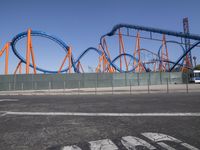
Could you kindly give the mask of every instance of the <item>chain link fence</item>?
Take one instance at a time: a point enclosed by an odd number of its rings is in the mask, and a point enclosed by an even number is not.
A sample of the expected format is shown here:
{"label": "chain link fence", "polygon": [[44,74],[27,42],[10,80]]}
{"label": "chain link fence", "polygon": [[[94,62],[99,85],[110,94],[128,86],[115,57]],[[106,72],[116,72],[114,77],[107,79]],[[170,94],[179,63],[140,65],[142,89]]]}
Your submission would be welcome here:
{"label": "chain link fence", "polygon": [[114,74],[106,73],[89,73],[79,74],[75,73],[71,74],[40,74],[32,75],[34,74],[24,75],[26,74],[20,75],[0,75],[0,91],[37,91],[46,90],[50,91],[61,90],[65,92],[74,91],[78,93],[85,92],[91,92],[96,94],[101,92],[108,93],[127,93],[142,92],[146,92],[151,93],[149,92],[163,91],[168,93],[174,90],[184,91],[188,92],[190,87],[190,89],[199,90],[199,85],[193,85],[188,83],[189,79],[189,75],[181,72],[170,72],[172,73],[165,72],[161,72],[153,73],[149,72],[147,73],[112,73]]}

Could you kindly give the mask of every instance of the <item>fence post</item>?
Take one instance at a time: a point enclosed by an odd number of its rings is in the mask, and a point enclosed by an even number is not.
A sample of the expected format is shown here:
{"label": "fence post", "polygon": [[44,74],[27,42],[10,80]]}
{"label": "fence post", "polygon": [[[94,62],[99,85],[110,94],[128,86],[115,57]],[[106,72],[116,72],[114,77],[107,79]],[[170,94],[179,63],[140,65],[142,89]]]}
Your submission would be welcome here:
{"label": "fence post", "polygon": [[34,87],[35,90],[37,90],[37,82],[35,82]]}
{"label": "fence post", "polygon": [[65,87],[66,87],[65,83],[66,84],[64,80],[63,85],[63,92],[65,92]]}
{"label": "fence post", "polygon": [[132,94],[132,88],[131,79],[130,82],[130,94]]}
{"label": "fence post", "polygon": [[114,94],[113,90],[114,92],[113,83],[113,79],[112,82],[112,95]]}
{"label": "fence post", "polygon": [[167,93],[169,93],[169,82],[167,77]]}
{"label": "fence post", "polygon": [[188,85],[188,74],[187,72],[186,81],[186,92],[188,93],[189,92]]}
{"label": "fence post", "polygon": [[34,84],[33,77],[33,73],[31,76],[31,80],[32,90],[34,90]]}
{"label": "fence post", "polygon": [[150,87],[149,86],[150,80],[148,78],[148,93],[150,93]]}
{"label": "fence post", "polygon": [[51,82],[49,80],[49,91],[51,88]]}
{"label": "fence post", "polygon": [[14,79],[13,88],[15,92],[16,89],[16,75],[14,75]]}
{"label": "fence post", "polygon": [[162,86],[162,72],[158,72],[160,73],[160,82]]}
{"label": "fence post", "polygon": [[9,81],[9,91],[11,91],[11,85]]}
{"label": "fence post", "polygon": [[23,92],[24,87],[23,89],[23,83],[21,83],[21,89]]}
{"label": "fence post", "polygon": [[78,95],[80,95],[80,80],[78,80]]}

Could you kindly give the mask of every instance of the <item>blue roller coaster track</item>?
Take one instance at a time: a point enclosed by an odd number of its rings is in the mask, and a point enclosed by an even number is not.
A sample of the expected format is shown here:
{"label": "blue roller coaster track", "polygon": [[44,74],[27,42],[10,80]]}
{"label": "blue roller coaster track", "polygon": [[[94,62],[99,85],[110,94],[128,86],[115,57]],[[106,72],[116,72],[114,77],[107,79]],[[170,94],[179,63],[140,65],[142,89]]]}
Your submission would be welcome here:
{"label": "blue roller coaster track", "polygon": [[[115,26],[114,26],[112,30],[108,33],[100,37],[100,44],[110,65],[115,68],[118,72],[134,72],[135,68],[134,67],[128,70],[129,71],[121,70],[115,63],[119,58],[124,56],[124,55],[128,57],[132,60],[136,60],[138,63],[138,59],[136,58],[132,55],[127,53],[119,55],[112,60],[108,57],[108,55],[105,50],[103,44],[103,38],[108,37],[115,35],[116,31],[121,28],[132,29],[138,30],[141,31],[146,31],[152,33],[156,33],[169,35],[178,37],[182,38],[186,38],[194,40],[196,40],[196,43],[191,46],[188,50],[185,50],[183,46],[181,45],[180,45],[183,51],[183,53],[180,57],[176,62],[169,61],[167,61],[173,65],[170,69],[169,71],[173,71],[173,69],[177,66],[183,66],[183,58],[192,50],[198,45],[200,44],[200,37],[199,35],[189,34],[185,34],[181,32],[177,32],[173,31],[159,29],[135,25],[123,24],[119,24]],[[32,31],[30,36],[37,36],[46,38],[56,43],[57,44],[67,53],[69,49],[69,47],[67,44],[57,37],[46,33],[41,31]],[[20,54],[16,47],[17,42],[22,39],[27,37],[27,32],[23,32],[18,34],[13,38],[11,43],[12,49],[14,53],[17,57],[22,62],[26,64],[26,59],[21,55]],[[93,51],[100,55],[101,57],[102,53],[103,52],[98,49],[93,47],[89,47],[81,53],[77,59],[75,59],[72,54],[72,60],[71,60],[74,71],[75,72],[79,73],[78,68],[77,70],[76,65],[89,51]],[[37,66],[36,69],[44,73],[58,73],[58,71],[52,71],[41,68]],[[159,59],[155,61],[160,61],[160,54],[161,46],[158,51],[158,57]],[[66,72],[70,69],[66,68],[61,71],[62,72]],[[168,41],[166,42],[170,42],[178,44],[176,41]],[[147,70],[145,64],[142,64],[144,67],[147,72]],[[29,64],[31,65],[29,66],[33,68],[33,64]]]}

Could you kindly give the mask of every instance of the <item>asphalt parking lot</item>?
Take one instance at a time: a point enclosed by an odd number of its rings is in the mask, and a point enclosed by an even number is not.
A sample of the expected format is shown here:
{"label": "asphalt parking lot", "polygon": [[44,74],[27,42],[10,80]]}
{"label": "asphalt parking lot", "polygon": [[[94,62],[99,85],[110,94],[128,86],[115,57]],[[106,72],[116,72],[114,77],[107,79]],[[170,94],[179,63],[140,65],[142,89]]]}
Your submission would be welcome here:
{"label": "asphalt parking lot", "polygon": [[81,95],[71,96],[67,95],[63,96],[59,95],[43,96],[0,96],[0,150],[56,150],[81,149],[86,150],[90,149],[95,150],[113,150],[118,149],[122,150],[131,149],[138,149],[189,150],[196,150],[200,149],[200,93],[182,93],[160,94],[120,95]]}

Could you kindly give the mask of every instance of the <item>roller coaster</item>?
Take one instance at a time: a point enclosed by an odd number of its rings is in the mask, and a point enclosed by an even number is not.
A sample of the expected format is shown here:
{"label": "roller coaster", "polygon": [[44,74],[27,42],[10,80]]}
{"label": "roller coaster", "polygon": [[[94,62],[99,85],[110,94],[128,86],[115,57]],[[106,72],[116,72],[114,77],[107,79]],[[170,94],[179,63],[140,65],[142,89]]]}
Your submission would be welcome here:
{"label": "roller coaster", "polygon": [[[25,32],[20,33],[15,36],[11,41],[12,42],[7,42],[3,48],[0,52],[0,58],[5,52],[5,75],[9,74],[8,73],[8,65],[9,53],[10,47],[19,61],[13,74],[22,74],[22,64],[25,64],[26,68],[26,74],[30,74],[30,68],[32,68],[35,75],[38,72],[53,74],[66,73],[83,73],[84,71],[81,61],[86,56],[89,51],[93,51],[97,53],[99,57],[97,58],[98,62],[96,69],[95,68],[96,73],[101,72],[107,72],[111,73],[118,72],[130,72],[134,73],[139,72],[158,72],[156,71],[165,72],[179,71],[186,72],[192,70],[193,68],[191,52],[195,47],[199,47],[200,41],[200,35],[191,34],[187,31],[182,32],[178,32],[154,28],[135,25],[123,24],[118,24],[108,33],[100,37],[100,40],[98,48],[90,47],[85,50],[76,58],[73,55],[73,49],[60,39],[55,36],[39,31],[29,29]],[[64,50],[66,54],[59,69],[53,71],[41,68],[36,63],[37,58],[35,58],[34,53],[33,46],[32,37],[40,37],[45,38],[54,42],[60,46]],[[180,46],[182,52],[177,60],[175,61],[170,60],[168,52],[168,43],[172,43]],[[141,48],[141,39],[157,41],[161,43],[161,46],[159,47],[157,52],[154,52],[145,48]],[[16,45],[21,39],[26,39],[26,58],[23,57],[19,52]],[[135,38],[135,46],[131,53],[128,53],[125,45],[124,38]],[[119,53],[114,50],[117,54],[113,59],[110,53],[110,51],[112,48],[109,43],[109,39],[114,37],[118,41],[113,44],[118,47]],[[167,40],[166,36],[175,37],[179,39],[178,41],[171,40]],[[68,64],[67,67],[63,69],[63,68],[67,61]],[[141,32],[146,34],[145,36],[141,36]],[[190,44],[190,41],[193,41],[193,44]],[[159,34],[159,38],[157,38]]]}

